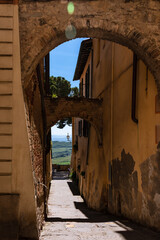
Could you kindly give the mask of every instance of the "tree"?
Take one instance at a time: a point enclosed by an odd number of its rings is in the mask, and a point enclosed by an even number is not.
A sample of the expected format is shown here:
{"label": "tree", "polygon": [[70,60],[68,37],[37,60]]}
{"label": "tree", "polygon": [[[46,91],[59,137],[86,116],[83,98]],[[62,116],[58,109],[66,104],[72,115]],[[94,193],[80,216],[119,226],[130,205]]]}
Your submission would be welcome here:
{"label": "tree", "polygon": [[71,88],[70,96],[73,97],[77,96],[78,98],[79,94],[79,89],[76,87],[72,87],[74,88]]}
{"label": "tree", "polygon": [[[69,96],[72,97],[77,96],[79,95],[79,91],[77,87],[75,87],[71,88],[71,85],[69,81],[62,77],[57,77],[51,76],[50,79],[50,88],[51,94],[53,98],[58,97],[65,97]],[[57,127],[61,129],[65,127],[67,125],[71,126],[72,124],[72,119],[70,118],[64,118],[66,119],[59,120],[56,125],[57,125]]]}
{"label": "tree", "polygon": [[69,95],[71,91],[71,85],[69,81],[62,77],[55,77],[51,76],[50,79],[50,88],[52,96],[53,97],[65,97]]}

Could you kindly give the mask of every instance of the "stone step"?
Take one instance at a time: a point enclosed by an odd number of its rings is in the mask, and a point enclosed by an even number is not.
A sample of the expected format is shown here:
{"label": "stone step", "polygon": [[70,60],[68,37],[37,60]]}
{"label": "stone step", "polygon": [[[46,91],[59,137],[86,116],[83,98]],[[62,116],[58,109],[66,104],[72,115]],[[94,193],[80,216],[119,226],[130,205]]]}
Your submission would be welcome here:
{"label": "stone step", "polygon": [[0,16],[13,17],[13,5],[9,4],[10,5],[6,4],[1,4],[0,11]]}
{"label": "stone step", "polygon": [[12,56],[0,56],[0,68],[12,68],[13,60]]}
{"label": "stone step", "polygon": [[6,43],[14,41],[13,40],[13,35],[12,30],[1,30],[0,28],[0,42],[6,42]]}
{"label": "stone step", "polygon": [[13,29],[13,18],[4,17],[0,17],[0,29]]}
{"label": "stone step", "polygon": [[6,81],[12,81],[13,71],[14,70],[0,70],[0,82],[3,81],[3,82]]}
{"label": "stone step", "polygon": [[11,161],[12,157],[12,149],[10,148],[11,149],[0,148],[0,161],[5,161],[3,160]]}
{"label": "stone step", "polygon": [[12,109],[0,109],[0,123],[12,123]]}
{"label": "stone step", "polygon": [[0,135],[0,147],[12,147],[12,135]]}
{"label": "stone step", "polygon": [[12,51],[13,53],[12,48],[12,43],[0,43],[0,55],[1,55],[5,54],[3,55],[8,54],[12,55]]}

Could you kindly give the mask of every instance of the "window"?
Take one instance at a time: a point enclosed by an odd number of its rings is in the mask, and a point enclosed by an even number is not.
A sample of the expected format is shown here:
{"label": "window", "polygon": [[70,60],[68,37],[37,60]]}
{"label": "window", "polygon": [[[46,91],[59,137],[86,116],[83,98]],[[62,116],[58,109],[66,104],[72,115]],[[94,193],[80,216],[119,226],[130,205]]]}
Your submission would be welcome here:
{"label": "window", "polygon": [[82,135],[82,121],[81,119],[78,123],[78,136],[81,137]]}
{"label": "window", "polygon": [[83,77],[82,80],[79,84],[79,96],[82,97],[83,97]]}
{"label": "window", "polygon": [[88,137],[89,135],[90,124],[85,120],[83,120],[83,135],[84,137]]}

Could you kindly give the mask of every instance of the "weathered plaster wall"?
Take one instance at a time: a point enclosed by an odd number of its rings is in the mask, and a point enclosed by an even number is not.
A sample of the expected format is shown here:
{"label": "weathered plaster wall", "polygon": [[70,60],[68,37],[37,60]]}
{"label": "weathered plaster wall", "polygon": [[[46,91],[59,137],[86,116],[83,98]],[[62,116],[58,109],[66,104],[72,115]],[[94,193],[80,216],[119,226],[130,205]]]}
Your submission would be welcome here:
{"label": "weathered plaster wall", "polygon": [[[159,191],[155,186],[159,181],[158,177],[155,180],[154,176],[158,170],[158,168],[155,172],[154,165],[157,163],[153,160],[150,161],[150,166],[148,166],[147,170],[142,176],[142,166],[147,159],[154,155],[155,157],[157,150],[157,146],[156,137],[157,133],[156,126],[159,122],[158,115],[155,111],[156,97],[156,88],[153,77],[147,70],[145,65],[140,61],[138,62],[137,85],[137,91],[136,116],[138,120],[138,124],[135,124],[131,119],[131,98],[132,84],[130,80],[132,77],[132,67],[129,67],[130,62],[128,59],[128,70],[117,78],[116,70],[118,69],[122,72],[123,70],[121,64],[122,58],[127,54],[118,46],[114,46],[114,67],[113,78],[114,80],[112,94],[113,98],[112,103],[113,108],[112,113],[112,117],[113,121],[112,126],[112,182],[112,199],[115,204],[111,204],[110,209],[114,208],[117,213],[119,212],[126,216],[136,220],[158,228],[160,227],[158,214],[159,210],[158,201],[159,195],[157,195]],[[150,185],[146,181],[146,187],[150,187],[148,195],[144,192],[144,178],[149,178]],[[156,210],[157,214],[153,211],[152,205],[156,206]],[[119,94],[119,89],[123,89],[123,94]],[[131,61],[132,59],[128,53],[128,57]],[[157,199],[154,199],[155,195],[158,197]],[[150,168],[154,170],[150,172]]]}
{"label": "weathered plaster wall", "polygon": [[121,214],[138,222],[160,229],[160,221],[159,216],[160,206],[159,181],[160,183],[159,156],[159,145],[157,146],[160,137],[157,126],[159,126],[159,113],[156,113],[155,108],[157,91],[153,77],[142,61],[138,60],[137,83],[136,116],[138,119],[138,124],[134,123],[131,118],[132,87],[133,57],[133,53],[126,48],[114,43],[101,41],[99,46],[100,50],[99,59],[97,59],[97,44],[99,40],[93,39],[93,53],[95,54],[93,58],[93,72],[92,97],[103,97],[103,147],[99,148],[97,143],[95,130],[91,127],[90,131],[89,144],[88,164],[87,166],[83,157],[86,153],[86,145],[83,137],[78,137],[79,149],[75,157],[80,159],[80,163],[85,171],[85,178],[79,176],[81,184],[81,191],[90,207],[97,209],[107,208],[111,213]]}

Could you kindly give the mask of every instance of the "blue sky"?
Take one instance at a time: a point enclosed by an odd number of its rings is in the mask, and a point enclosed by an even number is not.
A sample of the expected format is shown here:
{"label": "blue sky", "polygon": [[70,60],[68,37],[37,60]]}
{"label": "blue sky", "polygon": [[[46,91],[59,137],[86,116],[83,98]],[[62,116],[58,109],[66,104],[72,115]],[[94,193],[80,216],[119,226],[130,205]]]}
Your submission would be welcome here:
{"label": "blue sky", "polygon": [[[63,77],[67,80],[71,82],[71,87],[77,86],[78,88],[79,86],[79,81],[73,81],[73,78],[77,62],[77,60],[79,52],[80,45],[84,38],[76,38],[78,39],[71,40],[64,43],[60,45],[56,48],[51,51],[50,54],[50,76],[55,76],[55,77],[59,76]],[[52,135],[67,135],[68,132],[71,137],[72,129],[72,128],[68,126],[67,126],[61,130],[55,126],[53,127],[52,128]]]}

